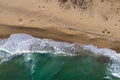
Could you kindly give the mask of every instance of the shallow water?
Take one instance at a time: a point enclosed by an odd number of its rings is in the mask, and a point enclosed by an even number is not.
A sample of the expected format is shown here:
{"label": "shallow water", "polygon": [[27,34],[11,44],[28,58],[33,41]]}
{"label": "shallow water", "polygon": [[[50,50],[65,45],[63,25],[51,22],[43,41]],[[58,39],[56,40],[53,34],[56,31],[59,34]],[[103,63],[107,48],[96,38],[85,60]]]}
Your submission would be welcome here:
{"label": "shallow water", "polygon": [[120,80],[120,54],[119,54],[112,50],[105,48],[98,48],[95,46],[91,45],[87,45],[76,43],[72,43],[72,44],[65,42],[59,42],[49,39],[44,39],[34,38],[33,36],[25,34],[13,34],[7,39],[1,40],[0,43],[0,80]]}
{"label": "shallow water", "polygon": [[106,75],[106,68],[107,64],[106,63],[102,63],[98,62],[93,58],[88,56],[60,56],[49,54],[32,54],[30,55],[29,56],[30,60],[29,58],[28,60],[28,55],[22,55],[14,57],[14,58],[7,62],[2,63],[0,66],[0,80],[99,80],[103,80]]}
{"label": "shallow water", "polygon": [[[0,65],[0,80],[120,80],[116,78],[111,76],[109,74],[109,71],[107,69],[109,61],[103,61],[99,60],[93,56],[91,55],[83,55],[71,56],[67,56],[51,54],[31,54],[27,53],[29,54],[24,54],[13,57],[12,59],[6,62],[4,62],[1,64]],[[107,77],[108,75],[109,75],[109,77]]]}

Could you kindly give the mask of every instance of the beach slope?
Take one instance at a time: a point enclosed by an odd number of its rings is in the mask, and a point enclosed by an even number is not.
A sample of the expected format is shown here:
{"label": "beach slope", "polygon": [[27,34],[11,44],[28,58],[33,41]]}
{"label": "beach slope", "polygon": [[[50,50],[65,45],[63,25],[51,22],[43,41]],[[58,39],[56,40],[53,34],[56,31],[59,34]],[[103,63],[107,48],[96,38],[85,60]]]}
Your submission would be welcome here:
{"label": "beach slope", "polygon": [[4,0],[0,0],[0,39],[5,38],[9,36],[10,34],[19,33],[25,33],[30,34],[36,37],[45,38],[50,38],[58,41],[77,42],[84,44],[92,44],[99,47],[112,49],[118,52],[120,52],[120,4],[119,6],[120,2],[119,0]]}

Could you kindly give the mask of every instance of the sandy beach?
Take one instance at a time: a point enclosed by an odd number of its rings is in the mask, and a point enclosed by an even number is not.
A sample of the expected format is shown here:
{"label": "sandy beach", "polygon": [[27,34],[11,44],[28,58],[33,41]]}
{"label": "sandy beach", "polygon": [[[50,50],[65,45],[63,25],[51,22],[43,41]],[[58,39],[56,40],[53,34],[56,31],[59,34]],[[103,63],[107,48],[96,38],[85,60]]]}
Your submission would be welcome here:
{"label": "sandy beach", "polygon": [[25,33],[30,34],[36,37],[43,38],[48,38],[59,41],[66,41],[71,43],[74,42],[78,42],[84,44],[92,44],[99,47],[112,49],[118,52],[120,52],[120,4],[119,6],[120,2],[119,0],[85,0],[81,2],[80,1],[82,0],[78,0],[78,2],[74,2],[76,0],[71,0],[73,2],[70,2],[70,0],[5,0],[4,1],[0,0],[0,37],[1,39],[6,38],[11,34],[18,33]]}

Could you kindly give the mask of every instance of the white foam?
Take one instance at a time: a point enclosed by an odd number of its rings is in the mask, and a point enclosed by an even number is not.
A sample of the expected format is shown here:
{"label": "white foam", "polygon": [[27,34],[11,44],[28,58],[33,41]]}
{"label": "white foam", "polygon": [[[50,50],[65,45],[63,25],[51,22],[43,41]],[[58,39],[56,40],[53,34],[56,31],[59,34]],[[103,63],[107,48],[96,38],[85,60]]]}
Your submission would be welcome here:
{"label": "white foam", "polygon": [[116,73],[110,73],[115,77],[120,78],[120,74]]}
{"label": "white foam", "polygon": [[86,50],[88,50],[98,55],[102,55],[110,58],[112,62],[110,63],[109,64],[108,68],[107,68],[110,73],[111,71],[112,76],[119,78],[120,78],[120,54],[112,50],[105,48],[97,48],[96,46],[90,45],[83,45],[82,47]]}
{"label": "white foam", "polygon": [[26,66],[30,69],[32,74],[34,73],[34,69],[36,65],[36,61],[33,55],[31,54],[25,54],[24,57],[24,61],[26,62]]}
{"label": "white foam", "polygon": [[[120,54],[119,54],[116,52],[112,50],[105,48],[99,48],[95,46],[91,45],[86,45],[75,43],[69,44],[71,43],[64,42],[60,42],[54,41],[50,39],[44,39],[34,38],[33,36],[26,34],[20,33],[22,34],[12,34],[8,39],[0,40],[0,51],[3,51],[0,54],[0,58],[7,60],[9,58],[14,55],[18,55],[24,53],[24,54],[27,53],[35,53],[33,52],[40,53],[49,53],[62,54],[60,53],[64,54],[68,54],[69,53],[70,55],[73,54],[75,55],[79,53],[80,54],[82,54],[85,50],[93,52],[96,55],[102,55],[108,57],[112,60],[112,62],[108,68],[109,71],[111,71],[112,75],[117,77],[118,76],[119,78],[120,72]],[[3,53],[4,51],[4,55]]]}

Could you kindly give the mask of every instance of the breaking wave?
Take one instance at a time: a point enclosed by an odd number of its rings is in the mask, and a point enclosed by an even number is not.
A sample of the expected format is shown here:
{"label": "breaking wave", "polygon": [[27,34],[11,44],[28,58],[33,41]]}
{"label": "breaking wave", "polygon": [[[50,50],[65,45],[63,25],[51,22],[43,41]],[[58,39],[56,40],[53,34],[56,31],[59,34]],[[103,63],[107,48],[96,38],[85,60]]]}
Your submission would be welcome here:
{"label": "breaking wave", "polygon": [[[85,50],[86,51],[89,51],[96,56],[102,56],[100,55],[107,57],[105,58],[109,58],[111,62],[110,62],[108,67],[108,71],[110,71],[111,75],[116,77],[119,78],[120,78],[120,54],[112,50],[105,48],[98,48],[95,46],[91,45],[87,45],[76,43],[74,43],[60,42],[49,39],[44,39],[36,38],[30,35],[22,33],[19,34],[12,34],[9,38],[1,40],[0,41],[0,60],[1,64],[2,62],[10,60],[13,57],[17,55],[28,53],[50,53],[66,55],[84,55]],[[26,60],[28,60],[28,62],[30,58],[27,54],[27,56]]]}

